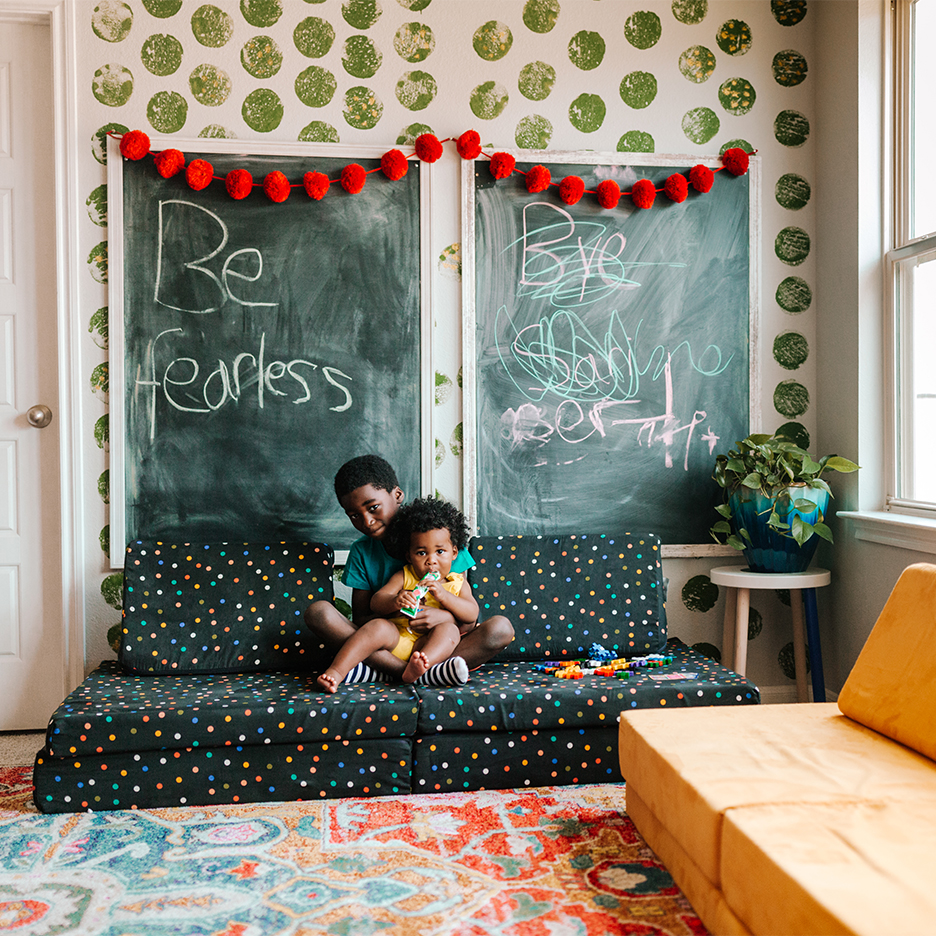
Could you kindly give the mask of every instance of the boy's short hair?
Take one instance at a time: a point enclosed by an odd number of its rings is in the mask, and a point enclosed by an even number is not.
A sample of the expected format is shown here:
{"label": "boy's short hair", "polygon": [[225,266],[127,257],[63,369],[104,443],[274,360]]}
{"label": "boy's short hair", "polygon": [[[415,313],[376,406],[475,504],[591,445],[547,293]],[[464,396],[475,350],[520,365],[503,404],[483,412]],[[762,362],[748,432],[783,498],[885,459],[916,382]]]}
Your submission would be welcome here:
{"label": "boy's short hair", "polygon": [[449,502],[430,497],[414,499],[411,503],[401,506],[394,516],[384,541],[385,547],[390,554],[404,560],[409,550],[411,534],[439,529],[448,529],[454,548],[459,551],[467,546],[469,535],[468,523],[462,512]]}
{"label": "boy's short hair", "polygon": [[335,476],[334,483],[335,492],[339,501],[354,490],[368,484],[378,489],[392,491],[399,486],[395,471],[387,461],[378,455],[368,454],[351,459],[341,466]]}

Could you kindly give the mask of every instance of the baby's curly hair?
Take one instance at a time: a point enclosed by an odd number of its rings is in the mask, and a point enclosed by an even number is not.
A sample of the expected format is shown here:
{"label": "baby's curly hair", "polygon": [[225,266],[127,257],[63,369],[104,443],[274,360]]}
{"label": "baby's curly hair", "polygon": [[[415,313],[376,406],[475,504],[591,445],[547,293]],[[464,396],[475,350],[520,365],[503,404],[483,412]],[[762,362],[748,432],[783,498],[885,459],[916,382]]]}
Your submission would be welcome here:
{"label": "baby's curly hair", "polygon": [[466,547],[469,537],[468,523],[462,512],[451,503],[434,498],[417,498],[408,504],[401,506],[393,519],[384,539],[384,546],[390,554],[400,559],[404,559],[409,551],[411,535],[438,529],[447,529],[456,552]]}

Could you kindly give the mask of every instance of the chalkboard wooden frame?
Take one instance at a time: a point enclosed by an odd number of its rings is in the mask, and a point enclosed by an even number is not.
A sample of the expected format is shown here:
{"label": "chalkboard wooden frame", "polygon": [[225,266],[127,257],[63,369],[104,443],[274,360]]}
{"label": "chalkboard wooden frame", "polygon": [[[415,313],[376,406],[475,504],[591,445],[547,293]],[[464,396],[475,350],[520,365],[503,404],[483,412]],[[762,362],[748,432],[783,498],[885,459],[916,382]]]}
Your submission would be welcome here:
{"label": "chalkboard wooden frame", "polygon": [[[115,569],[122,569],[127,542],[126,479],[127,455],[125,444],[127,426],[124,310],[126,258],[124,254],[124,161],[119,151],[119,140],[108,138],[108,230],[109,384],[110,566]],[[419,163],[419,378],[419,482],[423,494],[431,490],[433,458],[432,409],[429,404],[434,394],[432,347],[431,286],[431,206],[433,173],[431,164]],[[389,147],[296,143],[277,141],[161,138],[155,137],[150,139],[152,152],[174,147],[184,153],[241,155],[253,157],[300,157],[313,167],[315,158],[346,160],[379,160]],[[300,188],[292,193],[290,200],[309,198]],[[414,154],[414,147],[397,146],[406,157]],[[267,199],[261,191],[254,190],[250,199]],[[316,482],[331,487],[331,478],[326,478]],[[335,557],[340,560],[347,551],[338,549]],[[373,451],[380,451],[379,439],[374,441]],[[270,201],[270,209],[275,211],[277,206]],[[349,525],[350,539],[355,536]],[[331,191],[325,198],[335,197]]]}
{"label": "chalkboard wooden frame", "polygon": [[[480,264],[492,264],[493,258],[477,256],[478,221],[476,213],[476,169],[487,172],[487,159],[464,160],[461,167],[463,272],[462,279],[463,337],[463,410],[464,430],[463,505],[473,531],[478,532],[479,486],[478,363],[477,331],[478,319],[476,278]],[[748,348],[749,358],[748,427],[755,432],[761,423],[761,351],[759,343],[760,306],[760,236],[761,216],[760,193],[760,163],[756,156],[751,158],[748,176],[748,264],[749,286]],[[672,167],[674,172],[699,164],[718,170],[722,165],[719,157],[675,154],[629,154],[586,151],[524,151],[517,155],[517,165],[633,167],[637,178],[642,177],[641,167]],[[663,556],[671,557],[721,556],[736,554],[730,548],[712,543],[680,542],[663,544]],[[560,208],[564,207],[554,186],[548,192],[537,195],[523,193],[522,197],[552,202]],[[718,199],[719,184],[730,184],[732,178],[725,172],[717,174],[712,192],[697,197]],[[660,211],[660,202],[667,202],[666,196],[658,193],[657,202],[650,211]],[[552,169],[552,180],[557,183],[566,173]],[[594,199],[595,195],[585,195],[584,199]],[[723,446],[735,440],[722,440]],[[622,201],[630,198],[623,194]]]}

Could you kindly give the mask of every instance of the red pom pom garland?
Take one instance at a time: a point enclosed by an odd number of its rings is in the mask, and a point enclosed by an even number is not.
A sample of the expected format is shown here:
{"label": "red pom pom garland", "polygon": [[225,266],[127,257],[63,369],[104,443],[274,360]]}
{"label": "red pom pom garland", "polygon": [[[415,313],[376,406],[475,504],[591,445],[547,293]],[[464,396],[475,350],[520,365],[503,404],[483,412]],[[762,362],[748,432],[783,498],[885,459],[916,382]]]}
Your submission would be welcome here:
{"label": "red pom pom garland", "polygon": [[655,189],[653,183],[647,179],[641,179],[634,183],[631,193],[631,197],[635,206],[642,209],[647,209],[651,208],[655,199]]}
{"label": "red pom pom garland", "polygon": [[132,130],[122,135],[119,146],[122,157],[135,161],[143,158],[150,152],[150,141],[148,135],[142,131],[138,130]]}
{"label": "red pom pom garland", "polygon": [[186,168],[186,180],[189,186],[195,191],[200,191],[209,185],[213,178],[213,168],[210,163],[203,159],[194,159]]}
{"label": "red pom pom garland", "polygon": [[176,149],[168,149],[157,153],[154,157],[154,161],[155,167],[161,176],[165,178],[171,178],[180,172],[185,167],[185,161],[183,153]]}
{"label": "red pom pom garland", "polygon": [[342,169],[340,176],[340,185],[350,194],[358,194],[363,188],[366,181],[366,172],[360,164],[352,163]]}
{"label": "red pom pom garland", "polygon": [[714,183],[714,174],[711,169],[703,165],[699,164],[691,168],[689,175],[689,183],[698,191],[702,193],[706,193],[710,191]]}
{"label": "red pom pom garland", "polygon": [[688,182],[684,175],[676,173],[667,178],[663,190],[667,197],[673,201],[679,203],[683,202],[686,198],[688,193]]}
{"label": "red pom pom garland", "polygon": [[433,163],[441,157],[443,152],[442,144],[435,135],[427,133],[419,136],[415,141],[414,145],[417,157],[423,162]]}
{"label": "red pom pom garland", "polygon": [[276,203],[280,203],[284,201],[289,197],[290,191],[290,184],[287,178],[282,172],[276,170],[269,173],[265,178],[263,184],[263,188],[264,192],[270,200]]}
{"label": "red pom pom garland", "polygon": [[459,137],[456,143],[456,149],[462,159],[475,159],[481,154],[480,136],[475,130],[468,130]]}
{"label": "red pom pom garland", "polygon": [[732,175],[737,176],[745,174],[748,170],[749,166],[749,156],[743,149],[736,147],[728,149],[722,156],[723,167],[729,171]]}
{"label": "red pom pom garland", "polygon": [[330,185],[330,181],[326,175],[320,172],[314,171],[310,171],[305,173],[303,180],[303,186],[309,197],[317,201],[321,200],[329,190]]}
{"label": "red pom pom garland", "polygon": [[536,165],[526,172],[526,186],[529,193],[538,193],[546,190],[549,186],[551,179],[550,171],[545,167],[541,165]]}
{"label": "red pom pom garland", "polygon": [[492,155],[490,161],[489,168],[492,175],[495,179],[502,179],[508,177],[514,170],[516,162],[515,158],[511,155],[505,152],[497,152]]}
{"label": "red pom pom garland", "polygon": [[610,178],[599,183],[596,190],[597,198],[599,205],[605,209],[612,209],[617,206],[621,195],[619,184]]}
{"label": "red pom pom garland", "polygon": [[234,169],[229,172],[225,179],[225,186],[229,196],[237,200],[245,199],[251,192],[253,184],[253,180],[251,175],[247,170],[239,169]]}
{"label": "red pom pom garland", "polygon": [[562,201],[569,205],[574,205],[581,199],[584,193],[584,182],[579,176],[566,176],[559,185],[559,195]]}
{"label": "red pom pom garland", "polygon": [[397,181],[405,176],[408,170],[408,161],[401,151],[397,149],[393,149],[385,153],[381,158],[381,170],[388,179],[392,181]]}

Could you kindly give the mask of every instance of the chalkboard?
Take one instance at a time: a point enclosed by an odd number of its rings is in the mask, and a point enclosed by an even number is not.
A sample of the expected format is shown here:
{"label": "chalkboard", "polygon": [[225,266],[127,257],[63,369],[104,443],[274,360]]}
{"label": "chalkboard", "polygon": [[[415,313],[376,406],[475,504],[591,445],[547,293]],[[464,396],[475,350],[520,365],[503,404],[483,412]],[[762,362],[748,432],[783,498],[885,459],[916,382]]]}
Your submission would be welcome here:
{"label": "chalkboard", "polygon": [[[530,195],[520,173],[495,182],[485,159],[463,168],[463,303],[465,311],[465,502],[478,529],[484,535],[641,530],[656,532],[665,544],[707,544],[720,489],[710,480],[715,453],[749,434],[757,388],[752,374],[757,314],[757,165],[744,177],[720,172],[710,193],[691,192],[681,204],[659,193],[651,209],[636,209],[626,194],[615,209],[605,210],[587,193],[574,207],[562,203],[556,188]],[[517,168],[546,164],[554,181],[576,174],[591,191],[604,179],[614,179],[626,193],[637,179],[648,178],[660,189],[667,177],[701,162],[716,169],[721,161],[694,157],[637,157],[639,163],[625,163],[621,154],[534,154]]]}
{"label": "chalkboard", "polygon": [[[285,202],[275,204],[257,187],[243,201],[230,198],[222,181],[196,193],[181,174],[164,180],[150,159],[123,161],[115,144],[109,151],[111,380],[112,563],[122,564],[121,543],[140,537],[182,541],[320,540],[344,549],[357,535],[337,503],[333,487],[334,472],[347,458],[377,451],[394,464],[407,495],[419,494],[427,481],[431,456],[422,405],[427,396],[425,282],[421,229],[427,170],[412,160],[406,177],[393,183],[380,172],[370,173],[360,194],[350,195],[335,180],[321,202],[296,187]],[[246,169],[258,183],[276,169],[298,184],[311,169],[337,180],[342,168],[355,161],[368,170],[380,166],[376,148],[337,149],[278,144],[276,152],[243,152],[244,142],[153,140],[152,148],[182,148],[187,161],[206,158],[222,178],[233,168]]]}

